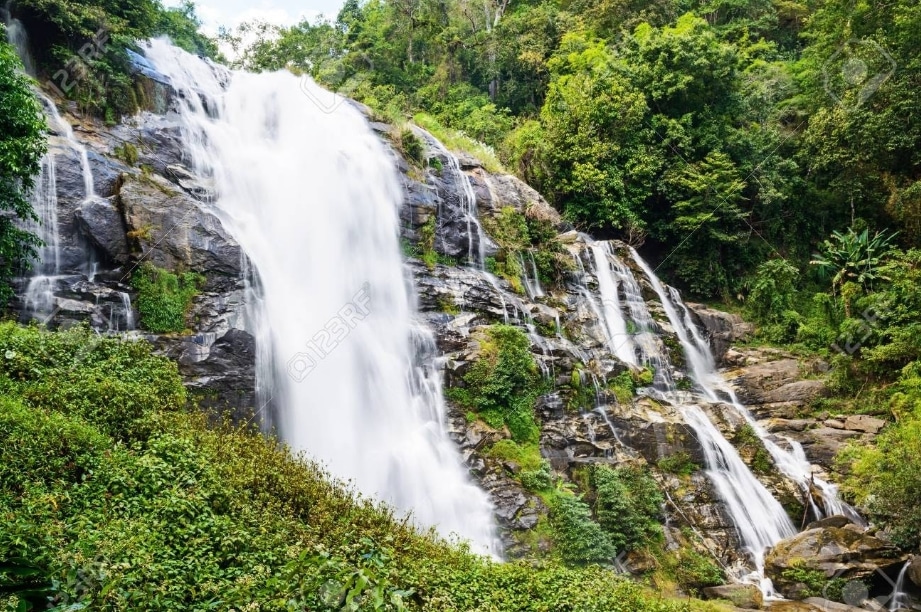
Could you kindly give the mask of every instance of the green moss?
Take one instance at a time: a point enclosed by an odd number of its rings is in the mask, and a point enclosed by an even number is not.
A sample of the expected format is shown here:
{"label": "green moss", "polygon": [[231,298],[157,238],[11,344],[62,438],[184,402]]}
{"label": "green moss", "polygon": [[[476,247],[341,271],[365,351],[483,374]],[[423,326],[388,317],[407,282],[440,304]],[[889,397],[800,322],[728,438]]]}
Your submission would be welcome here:
{"label": "green moss", "polygon": [[134,166],[138,163],[139,155],[137,148],[131,143],[126,142],[113,149],[113,155],[130,166]]}

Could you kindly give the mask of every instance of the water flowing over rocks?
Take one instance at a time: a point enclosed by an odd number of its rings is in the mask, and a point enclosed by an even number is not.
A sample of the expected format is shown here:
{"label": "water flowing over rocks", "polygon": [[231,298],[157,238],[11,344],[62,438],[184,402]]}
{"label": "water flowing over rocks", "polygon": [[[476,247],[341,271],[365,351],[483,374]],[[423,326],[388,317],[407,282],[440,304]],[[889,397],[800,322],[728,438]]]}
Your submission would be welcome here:
{"label": "water flowing over rocks", "polygon": [[[434,250],[467,266],[408,258],[405,272],[415,285],[419,316],[433,332],[445,387],[459,386],[480,352],[476,334],[489,325],[506,322],[526,329],[534,358],[554,388],[538,399],[536,413],[541,425],[540,454],[562,478],[574,482],[585,465],[648,465],[665,496],[666,542],[683,541],[691,531],[697,552],[732,570],[751,566],[729,508],[706,471],[706,449],[685,411],[689,404],[699,408],[788,515],[797,529],[815,518],[810,503],[823,503],[820,487],[803,487],[779,469],[762,440],[742,436],[753,425],[737,410],[726,388],[713,397],[689,396],[691,369],[670,309],[622,243],[606,243],[617,276],[636,278],[636,286],[620,290],[621,308],[644,307],[650,329],[634,335],[636,354],[658,350],[667,358],[656,375],[681,391],[667,397],[650,388],[638,397],[621,398],[605,384],[623,373],[642,372],[611,349],[609,329],[600,313],[608,304],[592,302],[602,280],[594,268],[597,243],[571,229],[538,193],[510,174],[488,172],[477,160],[447,152],[434,138],[419,129],[430,165],[422,173],[391,147],[403,192],[400,231],[405,244],[419,246],[428,227],[435,226]],[[129,330],[150,340],[159,352],[173,358],[203,408],[236,421],[248,420],[257,409],[256,364],[259,349],[247,310],[247,287],[253,278],[241,246],[231,237],[213,203],[215,184],[191,171],[174,111],[179,98],[149,66],[145,66],[153,109],[111,128],[64,113],[87,152],[96,197],[86,198],[81,158],[64,135],[51,138],[56,165],[61,272],[53,282],[49,327],[64,327],[83,321],[103,332],[126,332],[136,320],[129,274],[142,262],[203,275],[206,283],[192,305],[190,334],[160,336]],[[738,316],[697,304],[687,304],[688,328],[700,333],[739,401],[747,406],[768,440],[786,449],[799,443],[812,475],[827,478],[843,443],[872,439],[886,423],[871,415],[815,415],[809,408],[826,394],[825,363],[803,363],[782,351],[733,346],[751,339],[754,329]],[[516,477],[522,467],[484,452],[508,433],[468,419],[460,406],[449,404],[446,426],[473,478],[491,499],[507,558],[544,553],[550,545],[537,529],[550,511],[540,496],[525,489]],[[866,578],[878,569],[887,572],[906,559],[877,534],[860,526],[822,522],[777,544],[765,558],[765,570],[781,593],[797,597],[797,587],[783,573],[806,558],[807,567],[831,576]],[[551,224],[572,266],[561,284],[532,294],[486,272],[484,263],[501,248],[480,226],[508,209]],[[707,589],[706,595],[752,610],[764,606],[761,590],[746,584]],[[806,601],[771,603],[773,610],[849,610],[841,604]],[[21,279],[16,307],[22,320],[44,318],[25,300],[30,279]],[[677,475],[659,466],[680,457],[692,466],[689,474]],[[651,564],[635,556],[626,563],[635,572],[649,571]],[[386,141],[395,128],[378,122],[371,126]],[[921,565],[913,564],[908,578],[921,586]],[[594,389],[588,402],[574,379]]]}

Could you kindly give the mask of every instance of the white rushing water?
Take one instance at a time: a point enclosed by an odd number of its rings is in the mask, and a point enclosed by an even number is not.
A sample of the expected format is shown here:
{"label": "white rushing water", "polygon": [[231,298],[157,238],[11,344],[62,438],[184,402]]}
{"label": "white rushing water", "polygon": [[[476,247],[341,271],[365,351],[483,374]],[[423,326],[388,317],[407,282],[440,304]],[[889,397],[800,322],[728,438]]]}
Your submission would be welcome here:
{"label": "white rushing water", "polygon": [[[708,401],[727,403],[751,426],[771,456],[778,470],[799,485],[817,518],[827,515],[844,515],[861,525],[864,521],[854,509],[839,498],[836,486],[816,476],[801,445],[794,440],[783,438],[786,448],[777,443],[738,399],[735,393],[718,372],[712,352],[691,318],[690,312],[675,288],[665,288],[652,269],[632,248],[631,256],[644,273],[655,291],[681,344],[694,381]],[[764,549],[797,532],[785,511],[741,461],[737,453],[697,407],[685,411],[686,418],[705,445],[705,450],[724,455],[708,454],[708,467],[722,499],[726,502],[735,523],[760,572],[763,568]],[[820,491],[825,513],[814,502],[812,493],[814,487]],[[762,586],[766,594],[770,594],[770,585],[766,581]]]}
{"label": "white rushing water", "polygon": [[[632,248],[631,256],[641,268],[656,292],[681,343],[695,381],[708,399],[728,403],[752,427],[771,456],[778,469],[801,487],[817,518],[827,515],[844,515],[859,524],[865,524],[861,516],[854,509],[839,498],[837,487],[816,476],[801,444],[789,438],[781,438],[785,446],[778,444],[756,420],[751,413],[739,400],[734,390],[717,371],[712,351],[693,322],[690,312],[675,289],[670,287],[666,290],[651,268]],[[824,512],[815,504],[812,494],[813,488],[820,490]]]}
{"label": "white rushing water", "polygon": [[903,610],[912,610],[912,604],[911,599],[905,589],[905,582],[907,574],[912,562],[910,558],[903,566],[899,573],[892,593],[889,600],[888,612],[897,612]]}
{"label": "white rushing water", "polygon": [[314,102],[332,95],[285,72],[267,74],[227,73],[158,39],[146,49],[147,58],[181,91],[183,138],[197,173],[212,177],[218,188],[215,211],[247,253],[257,273],[262,307],[261,324],[255,330],[259,345],[272,347],[259,375],[262,387],[270,379],[279,433],[291,445],[326,463],[334,475],[352,480],[361,492],[386,500],[424,526],[435,525],[443,535],[455,533],[472,542],[476,550],[497,554],[491,508],[485,493],[471,483],[458,451],[445,433],[445,407],[434,362],[434,342],[430,332],[414,322],[414,297],[405,274],[398,243],[398,211],[402,198],[392,160],[358,111],[348,104],[325,110]]}
{"label": "white rushing water", "polygon": [[627,323],[621,303],[617,284],[609,257],[609,246],[605,243],[595,243],[590,246],[593,255],[596,275],[599,286],[598,290],[601,298],[601,314],[610,347],[614,355],[623,362],[634,365],[639,365],[632,337],[628,332]]}

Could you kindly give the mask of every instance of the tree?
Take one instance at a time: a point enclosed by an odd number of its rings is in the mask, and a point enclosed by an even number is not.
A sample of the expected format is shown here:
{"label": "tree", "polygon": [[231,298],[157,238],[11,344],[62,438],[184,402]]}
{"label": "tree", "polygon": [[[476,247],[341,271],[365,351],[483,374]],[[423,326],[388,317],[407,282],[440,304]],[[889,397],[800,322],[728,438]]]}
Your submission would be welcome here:
{"label": "tree", "polygon": [[28,197],[46,149],[45,133],[46,127],[40,105],[31,90],[29,80],[22,73],[23,67],[13,48],[5,42],[5,29],[0,26],[3,36],[0,42],[0,304],[5,305],[13,293],[9,283],[12,277],[25,268],[36,255],[36,247],[41,244],[37,236],[21,228],[21,223],[38,220]]}

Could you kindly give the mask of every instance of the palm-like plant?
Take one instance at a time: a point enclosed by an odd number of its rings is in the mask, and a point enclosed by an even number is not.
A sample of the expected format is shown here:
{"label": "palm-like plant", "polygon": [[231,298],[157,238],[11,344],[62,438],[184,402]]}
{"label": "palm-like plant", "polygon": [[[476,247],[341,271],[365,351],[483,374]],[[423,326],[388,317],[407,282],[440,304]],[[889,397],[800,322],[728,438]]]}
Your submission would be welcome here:
{"label": "palm-like plant", "polygon": [[893,249],[893,242],[898,232],[888,233],[879,230],[870,236],[868,228],[859,233],[850,228],[846,233],[834,231],[830,239],[824,241],[810,263],[817,266],[821,275],[832,277],[832,288],[834,292],[847,282],[854,282],[866,290],[872,290],[874,281],[886,279],[881,270]]}

